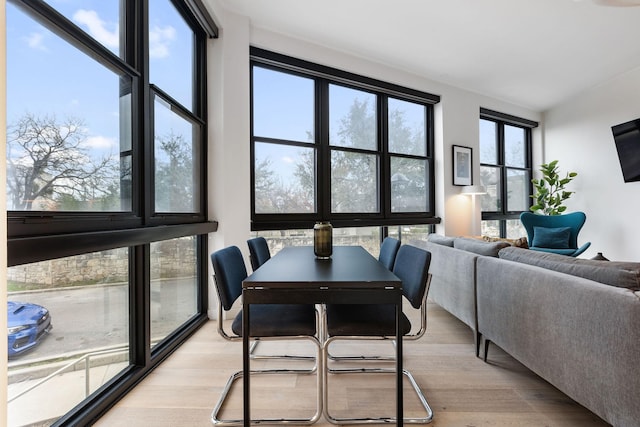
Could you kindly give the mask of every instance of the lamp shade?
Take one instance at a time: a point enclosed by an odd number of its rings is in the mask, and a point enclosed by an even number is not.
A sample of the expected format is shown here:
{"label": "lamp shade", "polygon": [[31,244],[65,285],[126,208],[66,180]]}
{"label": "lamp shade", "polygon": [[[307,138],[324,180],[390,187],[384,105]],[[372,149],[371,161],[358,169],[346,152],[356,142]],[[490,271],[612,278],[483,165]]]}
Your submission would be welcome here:
{"label": "lamp shade", "polygon": [[486,189],[481,185],[468,185],[470,186],[466,186],[462,187],[461,194],[470,195],[479,195],[486,194]]}

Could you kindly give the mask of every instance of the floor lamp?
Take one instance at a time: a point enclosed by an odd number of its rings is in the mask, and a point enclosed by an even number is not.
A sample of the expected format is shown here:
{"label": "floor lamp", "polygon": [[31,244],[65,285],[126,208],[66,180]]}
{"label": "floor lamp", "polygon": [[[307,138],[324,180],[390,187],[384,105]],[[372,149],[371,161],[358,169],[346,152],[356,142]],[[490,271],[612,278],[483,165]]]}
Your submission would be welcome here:
{"label": "floor lamp", "polygon": [[470,185],[462,187],[461,194],[467,195],[471,196],[472,214],[472,235],[474,236],[478,235],[477,231],[476,220],[476,195],[483,195],[487,193],[483,185]]}

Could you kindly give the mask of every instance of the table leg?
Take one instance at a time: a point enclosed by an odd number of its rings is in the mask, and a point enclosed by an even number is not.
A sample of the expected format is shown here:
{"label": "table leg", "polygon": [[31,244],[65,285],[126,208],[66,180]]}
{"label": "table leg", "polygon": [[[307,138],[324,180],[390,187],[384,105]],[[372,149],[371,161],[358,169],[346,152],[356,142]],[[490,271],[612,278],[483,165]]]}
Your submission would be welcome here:
{"label": "table leg", "polygon": [[249,345],[249,337],[250,333],[249,326],[250,322],[249,309],[250,304],[246,304],[243,297],[242,335],[243,337],[243,412],[244,426],[249,427],[251,418],[250,417],[250,368]]}
{"label": "table leg", "polygon": [[397,389],[397,426],[403,426],[403,354],[401,324],[402,302],[402,297],[401,295],[396,303],[396,351]]}

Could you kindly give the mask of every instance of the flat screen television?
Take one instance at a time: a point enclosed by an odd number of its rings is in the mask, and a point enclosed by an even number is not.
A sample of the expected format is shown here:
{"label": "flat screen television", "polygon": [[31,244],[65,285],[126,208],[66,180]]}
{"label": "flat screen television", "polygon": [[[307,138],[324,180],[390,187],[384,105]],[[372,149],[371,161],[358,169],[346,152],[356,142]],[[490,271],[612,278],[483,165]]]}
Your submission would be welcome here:
{"label": "flat screen television", "polygon": [[612,126],[612,131],[620,163],[625,182],[640,181],[640,118],[632,121]]}

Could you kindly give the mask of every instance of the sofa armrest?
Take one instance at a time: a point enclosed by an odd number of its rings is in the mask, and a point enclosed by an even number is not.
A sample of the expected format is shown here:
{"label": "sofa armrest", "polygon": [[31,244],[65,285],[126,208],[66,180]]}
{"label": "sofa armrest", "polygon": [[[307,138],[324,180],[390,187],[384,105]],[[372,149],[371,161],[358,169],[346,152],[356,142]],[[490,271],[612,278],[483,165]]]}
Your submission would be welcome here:
{"label": "sofa armrest", "polygon": [[424,246],[432,255],[430,270],[432,277],[429,295],[430,299],[445,309],[476,331],[477,327],[477,322],[475,296],[475,269],[477,254],[430,242],[426,242]]}

